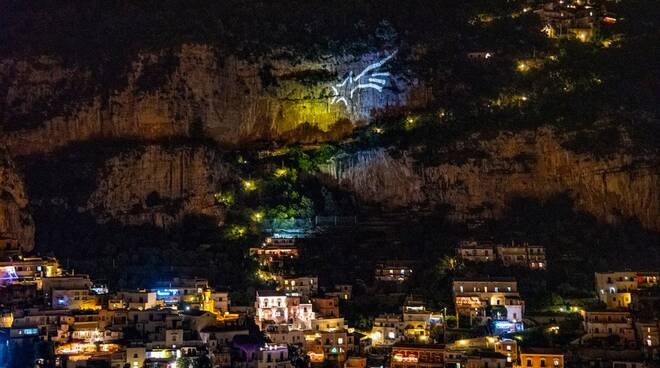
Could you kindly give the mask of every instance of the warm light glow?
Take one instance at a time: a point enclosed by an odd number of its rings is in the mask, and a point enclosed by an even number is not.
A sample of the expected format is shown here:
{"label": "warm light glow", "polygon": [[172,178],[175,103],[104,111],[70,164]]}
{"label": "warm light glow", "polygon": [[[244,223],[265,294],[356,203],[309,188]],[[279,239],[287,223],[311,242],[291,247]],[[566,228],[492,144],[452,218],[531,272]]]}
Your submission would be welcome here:
{"label": "warm light glow", "polygon": [[252,180],[244,180],[242,183],[243,189],[248,192],[256,190],[256,183]]}
{"label": "warm light glow", "polygon": [[418,358],[417,357],[413,355],[409,355],[405,356],[403,354],[399,353],[398,353],[393,356],[393,360],[397,361],[398,362],[405,362],[416,363],[418,362]]}
{"label": "warm light glow", "polygon": [[283,177],[287,175],[288,171],[286,168],[279,168],[275,170],[274,175],[277,177]]}
{"label": "warm light glow", "polygon": [[252,221],[256,222],[260,222],[263,220],[264,214],[263,212],[257,211],[259,212],[254,212],[251,216]]}
{"label": "warm light glow", "polygon": [[517,65],[517,70],[520,72],[526,72],[530,70],[530,66],[527,62],[521,61],[519,61]]}

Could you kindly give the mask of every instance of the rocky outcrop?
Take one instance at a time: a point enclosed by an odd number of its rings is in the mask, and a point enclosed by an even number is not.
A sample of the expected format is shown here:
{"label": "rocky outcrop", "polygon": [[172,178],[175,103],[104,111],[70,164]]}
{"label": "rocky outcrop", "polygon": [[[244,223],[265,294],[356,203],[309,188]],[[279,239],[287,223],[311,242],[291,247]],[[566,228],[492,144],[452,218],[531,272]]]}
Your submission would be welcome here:
{"label": "rocky outcrop", "polygon": [[0,109],[2,113],[1,125],[5,131],[0,140],[9,147],[14,156],[52,151],[73,141],[81,141],[93,138],[112,138],[133,137],[148,139],[204,133],[219,142],[236,143],[267,138],[291,138],[304,141],[311,130],[315,132],[313,139],[332,130],[336,123],[343,120],[360,121],[374,111],[410,103],[409,96],[414,94],[416,103],[425,104],[425,91],[416,87],[415,81],[393,76],[389,78],[382,92],[369,88],[356,91],[346,104],[332,100],[334,92],[331,88],[351,71],[357,74],[369,64],[382,59],[388,52],[354,57],[329,56],[318,61],[297,62],[275,57],[263,58],[258,61],[246,61],[204,45],[184,45],[180,50],[140,55],[122,76],[113,76],[122,84],[115,86],[100,80],[98,74],[80,67],[67,66],[47,57],[30,60],[5,60],[0,62]]}
{"label": "rocky outcrop", "polygon": [[445,163],[434,165],[426,165],[415,160],[411,152],[390,152],[384,149],[369,150],[336,158],[322,170],[344,188],[355,193],[361,201],[391,208],[412,206],[426,208],[442,203],[450,204],[459,218],[471,216],[498,216],[512,198],[517,196],[543,198],[564,192],[571,193],[577,207],[591,213],[603,221],[613,223],[627,217],[637,217],[644,226],[653,229],[660,229],[660,164],[656,158],[646,158],[624,153],[598,158],[583,154],[576,154],[563,148],[557,135],[548,130],[516,134],[503,134],[496,139],[478,142],[477,150],[486,153],[487,157],[467,159],[464,163]]}
{"label": "rocky outcrop", "polygon": [[170,149],[152,145],[140,150],[122,154],[107,161],[103,166],[97,179],[97,186],[84,205],[84,209],[100,221],[116,220],[126,224],[134,225],[147,223],[166,227],[178,221],[187,214],[208,215],[218,219],[223,218],[223,213],[216,204],[214,194],[233,176],[216,151],[205,148],[193,148],[185,147]]}
{"label": "rocky outcrop", "polygon": [[130,141],[120,143],[102,142],[74,147],[48,155],[26,157],[22,159],[32,206],[38,213],[48,216],[57,213],[67,213],[72,216],[87,216],[99,223],[114,221],[129,225],[149,224],[165,228],[180,221],[186,214],[207,215],[221,221],[225,213],[215,203],[214,195],[236,176],[224,162],[220,152],[211,147],[187,143],[167,145]]}
{"label": "rocky outcrop", "polygon": [[25,251],[33,250],[34,245],[34,224],[31,216],[28,210],[28,201],[22,179],[17,173],[16,168],[4,153],[0,152],[0,249],[15,250],[19,249]]}

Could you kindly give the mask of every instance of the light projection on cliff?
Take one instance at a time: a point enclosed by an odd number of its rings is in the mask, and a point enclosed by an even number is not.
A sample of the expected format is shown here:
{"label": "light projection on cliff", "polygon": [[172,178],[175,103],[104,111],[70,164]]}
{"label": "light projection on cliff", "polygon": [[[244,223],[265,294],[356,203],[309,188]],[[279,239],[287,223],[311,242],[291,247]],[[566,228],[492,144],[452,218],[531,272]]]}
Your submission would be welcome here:
{"label": "light projection on cliff", "polygon": [[342,81],[331,87],[333,94],[330,104],[343,103],[347,109],[351,108],[353,98],[355,93],[363,89],[373,89],[381,93],[390,76],[390,72],[380,72],[379,69],[397,54],[395,50],[392,54],[368,66],[355,76],[353,75],[353,71],[350,71],[347,77]]}

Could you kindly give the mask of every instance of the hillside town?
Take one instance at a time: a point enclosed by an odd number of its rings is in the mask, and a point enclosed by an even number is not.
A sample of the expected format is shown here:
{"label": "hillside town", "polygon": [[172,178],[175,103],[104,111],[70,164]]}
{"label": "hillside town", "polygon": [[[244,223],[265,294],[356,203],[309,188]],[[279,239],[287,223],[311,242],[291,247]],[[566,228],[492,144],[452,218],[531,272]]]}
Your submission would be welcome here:
{"label": "hillside town", "polygon": [[[229,292],[215,288],[202,278],[175,278],[134,290],[108,290],[106,285],[62,267],[56,258],[18,255],[7,257],[0,262],[0,297],[2,307],[0,356],[3,360],[36,357],[39,366],[76,367],[250,367],[254,368],[325,367],[365,368],[369,367],[494,368],[517,367],[586,367],[639,368],[656,366],[660,358],[660,272],[618,270],[595,274],[592,300],[569,300],[551,310],[529,312],[515,278],[493,277],[455,277],[450,286],[453,303],[432,311],[419,296],[406,295],[396,313],[374,313],[368,329],[352,327],[343,316],[343,308],[351,304],[354,284],[324,286],[323,275],[300,276],[288,273],[290,261],[302,256],[297,239],[267,238],[263,245],[252,248],[247,255],[259,261],[261,276],[270,280],[271,289],[256,290],[253,304],[239,305],[232,303]],[[544,272],[547,261],[544,246],[522,243],[497,244],[470,240],[456,245],[457,262],[495,262],[501,267],[520,267],[532,272]],[[378,264],[374,271],[374,284],[402,284],[416,270],[412,266]],[[552,342],[536,344],[538,334],[550,335]],[[551,337],[572,336],[567,342]]]}
{"label": "hillside town", "polygon": [[660,225],[658,221],[660,94],[659,7],[649,0],[288,1],[239,0],[87,1],[90,5],[35,5],[9,0],[0,9],[20,13],[22,18],[0,14],[0,24],[11,23],[0,49],[17,49],[0,62],[0,122],[0,368],[660,368]]}

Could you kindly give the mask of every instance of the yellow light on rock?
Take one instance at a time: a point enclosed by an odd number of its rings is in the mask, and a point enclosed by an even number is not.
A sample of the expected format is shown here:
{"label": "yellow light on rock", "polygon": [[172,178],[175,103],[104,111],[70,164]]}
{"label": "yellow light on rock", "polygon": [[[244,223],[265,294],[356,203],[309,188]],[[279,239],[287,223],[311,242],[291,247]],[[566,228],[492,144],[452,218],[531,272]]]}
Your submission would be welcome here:
{"label": "yellow light on rock", "polygon": [[254,212],[251,216],[252,221],[256,222],[260,222],[263,218],[264,216],[263,212]]}
{"label": "yellow light on rock", "polygon": [[254,181],[252,180],[244,180],[242,184],[245,191],[252,191],[256,189],[256,185]]}
{"label": "yellow light on rock", "polygon": [[279,168],[277,169],[276,169],[274,174],[275,174],[276,177],[283,177],[287,175],[288,171],[286,168]]}
{"label": "yellow light on rock", "polygon": [[523,61],[519,61],[517,65],[517,70],[520,72],[525,72],[529,71],[530,67],[527,63]]}

